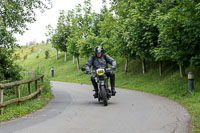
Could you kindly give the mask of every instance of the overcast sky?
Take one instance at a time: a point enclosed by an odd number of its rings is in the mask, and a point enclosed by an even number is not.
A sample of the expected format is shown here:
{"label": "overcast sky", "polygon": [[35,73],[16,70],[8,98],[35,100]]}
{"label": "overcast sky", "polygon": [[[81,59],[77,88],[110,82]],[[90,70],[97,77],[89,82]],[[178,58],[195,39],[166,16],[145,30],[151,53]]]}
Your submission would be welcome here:
{"label": "overcast sky", "polygon": [[[66,10],[64,11],[70,10],[75,8],[75,6],[79,4],[79,3],[83,5],[84,0],[51,0],[53,4],[53,8],[52,8],[49,10],[47,10],[43,13],[38,13],[36,18],[37,20],[37,21],[33,23],[28,25],[29,30],[25,32],[23,36],[19,35],[16,36],[19,44],[22,45],[27,45],[25,44],[31,41],[41,42],[42,40],[46,41],[46,37],[45,34],[47,31],[46,27],[49,23],[50,24],[55,28],[56,26],[57,20],[59,16],[59,10]],[[94,10],[97,12],[99,12],[102,6],[102,0],[91,0],[93,10]]]}

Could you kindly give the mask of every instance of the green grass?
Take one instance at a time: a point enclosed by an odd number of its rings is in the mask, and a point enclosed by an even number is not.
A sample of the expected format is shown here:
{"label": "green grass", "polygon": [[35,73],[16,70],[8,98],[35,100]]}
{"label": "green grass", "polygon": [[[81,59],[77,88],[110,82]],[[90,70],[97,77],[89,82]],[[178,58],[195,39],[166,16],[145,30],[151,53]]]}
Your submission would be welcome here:
{"label": "green grass", "polygon": [[0,122],[16,118],[21,117],[25,115],[35,111],[41,108],[46,105],[51,98],[51,94],[47,93],[42,93],[42,96],[38,97],[40,98],[25,101],[20,103],[20,107],[18,103],[14,103],[9,105],[4,108],[3,109],[3,113],[4,114],[0,115]]}
{"label": "green grass", "polygon": [[[27,100],[23,102],[17,103],[13,103],[8,105],[1,110],[3,110],[3,114],[0,115],[0,122],[16,118],[21,117],[25,115],[35,111],[41,108],[47,104],[52,97],[52,95],[49,78],[45,76],[43,85],[44,87],[41,94],[38,98],[34,98],[30,100]],[[16,86],[15,87],[7,88],[6,89],[4,92],[4,101],[7,101],[17,97]],[[19,85],[20,89],[21,97],[29,95],[28,94],[28,89],[27,84],[21,84],[23,85]],[[31,85],[31,92],[32,92],[36,91],[34,82],[32,82]],[[32,76],[30,77],[25,76],[27,79],[32,78]],[[38,81],[38,84],[40,84],[40,81]],[[38,71],[38,69],[35,70]],[[37,71],[36,73],[38,73]]]}
{"label": "green grass", "polygon": [[20,106],[19,107],[18,103],[14,103],[9,105],[5,108],[4,108],[3,112],[4,110],[4,114],[0,116],[0,121],[3,121],[19,117],[24,116],[26,114],[28,114],[37,110],[45,105],[46,105],[46,101],[39,99],[34,99],[32,100],[23,102],[23,104],[22,102]]}
{"label": "green grass", "polygon": [[[200,133],[200,77],[196,77],[200,74],[200,68],[187,68],[185,72],[192,71],[196,74],[195,81],[195,89],[192,94],[188,94],[187,83],[187,76],[181,79],[179,75],[178,67],[169,63],[164,64],[165,68],[164,67],[164,72],[162,77],[159,76],[157,63],[147,63],[147,70],[148,70],[146,74],[142,74],[141,66],[141,62],[137,60],[131,60],[129,64],[129,72],[127,73],[124,72],[124,62],[125,62],[123,58],[116,57],[117,61],[116,80],[116,87],[148,92],[167,97],[176,101],[183,105],[190,113],[192,117],[192,124],[191,126],[194,133]],[[86,75],[78,69],[77,71],[76,62],[74,65],[72,62],[72,56],[68,55],[67,59],[68,59],[67,63],[64,62],[64,53],[60,53],[58,61],[55,57],[56,53],[55,49],[50,49],[50,45],[40,45],[36,46],[30,46],[35,48],[33,53],[29,53],[27,59],[23,61],[23,58],[17,62],[22,66],[27,69],[25,71],[33,72],[37,67],[41,68],[44,72],[46,76],[51,76],[51,67],[54,67],[55,75],[51,80],[63,81],[70,82],[80,83],[91,84],[90,79],[90,75]],[[49,49],[50,51],[50,58],[45,60],[45,55],[44,51]],[[87,59],[85,58],[81,58],[80,61],[81,66],[83,66]],[[21,55],[22,58],[24,53],[30,51],[30,47],[26,47]],[[38,49],[42,49],[42,52],[40,54]],[[35,57],[39,54],[39,60]]]}

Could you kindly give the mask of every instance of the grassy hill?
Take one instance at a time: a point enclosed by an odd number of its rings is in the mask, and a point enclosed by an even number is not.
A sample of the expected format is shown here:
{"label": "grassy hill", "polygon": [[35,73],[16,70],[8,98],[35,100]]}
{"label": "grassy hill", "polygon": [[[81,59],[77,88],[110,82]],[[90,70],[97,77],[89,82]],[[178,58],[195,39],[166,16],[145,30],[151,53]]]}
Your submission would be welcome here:
{"label": "grassy hill", "polygon": [[[142,75],[141,62],[138,60],[131,60],[129,64],[129,70],[126,74],[124,71],[124,66],[125,60],[119,57],[114,57],[117,62],[117,70],[115,71],[116,75],[116,87],[148,92],[167,97],[176,101],[183,105],[190,113],[192,117],[192,125],[191,125],[193,132],[200,132],[200,79],[198,76],[200,71],[199,68],[187,68],[185,72],[192,71],[196,74],[195,81],[195,89],[190,95],[188,92],[187,76],[180,78],[179,73],[178,67],[170,63],[165,63],[164,73],[162,77],[159,76],[158,66],[157,63],[153,63],[151,62],[147,63],[147,73]],[[91,84],[90,79],[90,75],[86,75],[78,69],[77,71],[76,61],[74,65],[72,59],[72,55],[67,54],[67,62],[64,62],[64,53],[59,53],[58,60],[56,60],[56,51],[50,44],[46,45],[45,43],[40,45],[34,45],[22,48],[16,51],[16,54],[20,56],[20,58],[17,62],[24,68],[24,71],[29,72],[38,71],[39,68],[43,72],[52,80],[71,82]],[[80,63],[82,67],[88,59],[83,57],[84,58],[80,58]],[[51,67],[54,67],[55,75],[53,78],[50,77],[51,73]],[[49,50],[49,58],[45,60],[45,51]]]}

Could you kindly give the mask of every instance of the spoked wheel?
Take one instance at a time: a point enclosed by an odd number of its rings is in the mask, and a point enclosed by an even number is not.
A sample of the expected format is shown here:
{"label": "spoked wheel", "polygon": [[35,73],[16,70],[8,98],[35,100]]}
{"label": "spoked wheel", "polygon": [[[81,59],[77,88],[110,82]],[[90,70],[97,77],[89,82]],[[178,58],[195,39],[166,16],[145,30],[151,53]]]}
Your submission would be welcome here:
{"label": "spoked wheel", "polygon": [[102,99],[105,107],[106,106],[108,105],[108,102],[106,90],[104,86],[101,86],[101,92],[102,90],[101,94],[102,92]]}
{"label": "spoked wheel", "polygon": [[98,96],[98,101],[101,102],[101,95],[99,91]]}
{"label": "spoked wheel", "polygon": [[111,90],[109,89],[107,89],[107,95],[108,101],[110,99],[112,94],[111,95]]}

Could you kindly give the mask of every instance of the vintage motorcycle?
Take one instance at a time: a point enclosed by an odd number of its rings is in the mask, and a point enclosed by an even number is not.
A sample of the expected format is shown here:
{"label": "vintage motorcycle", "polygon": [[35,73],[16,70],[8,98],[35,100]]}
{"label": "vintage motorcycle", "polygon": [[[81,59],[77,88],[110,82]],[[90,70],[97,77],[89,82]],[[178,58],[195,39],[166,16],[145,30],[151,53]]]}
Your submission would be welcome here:
{"label": "vintage motorcycle", "polygon": [[[108,105],[108,100],[111,98],[112,94],[110,88],[109,90],[108,82],[108,78],[105,73],[110,71],[113,69],[111,68],[100,68],[96,70],[91,70],[86,74],[91,74],[95,73],[96,77],[95,75],[95,81],[97,82],[98,86],[98,100],[101,104],[102,101],[105,107],[106,106]],[[86,71],[86,69],[84,68],[82,68],[82,71]]]}

